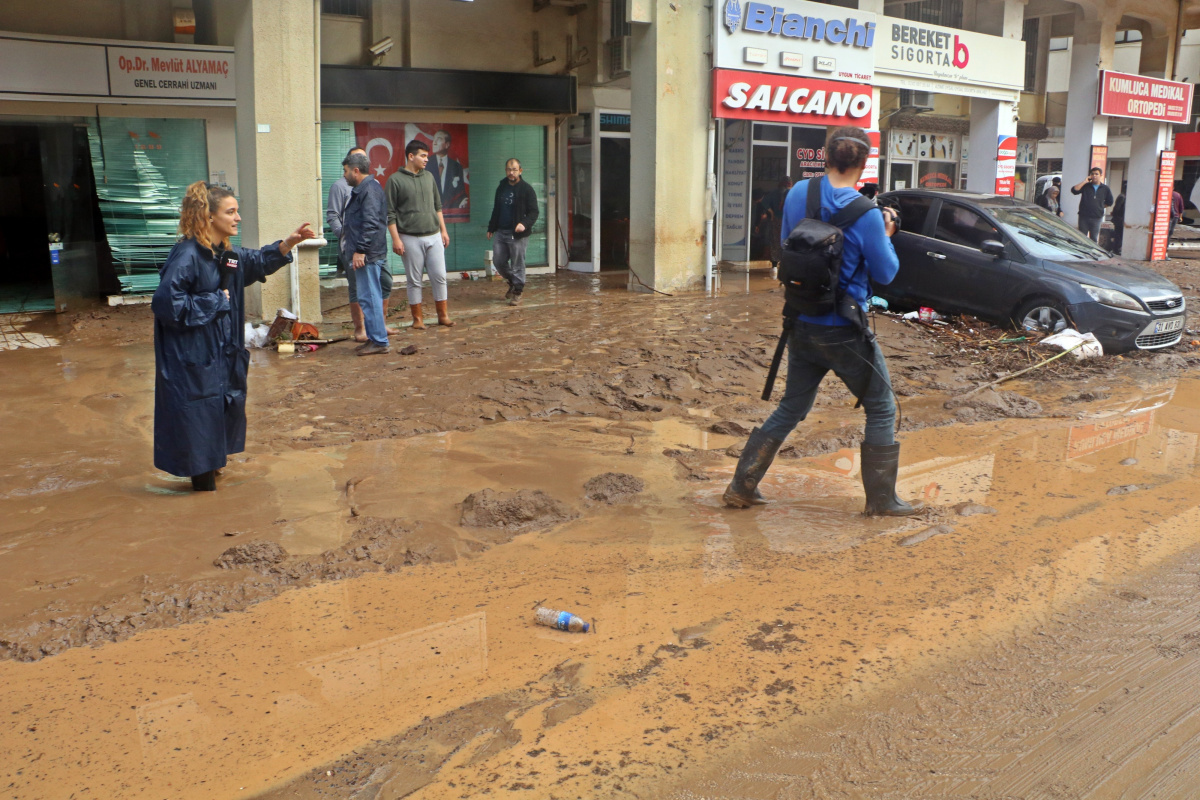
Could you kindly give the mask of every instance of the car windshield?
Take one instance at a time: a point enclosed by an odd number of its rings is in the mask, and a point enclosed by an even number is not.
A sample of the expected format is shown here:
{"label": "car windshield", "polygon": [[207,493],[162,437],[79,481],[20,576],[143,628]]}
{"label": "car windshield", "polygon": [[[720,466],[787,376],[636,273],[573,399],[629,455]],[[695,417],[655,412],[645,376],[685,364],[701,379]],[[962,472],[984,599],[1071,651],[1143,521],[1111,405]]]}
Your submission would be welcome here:
{"label": "car windshield", "polygon": [[992,207],[988,209],[1006,232],[1030,253],[1038,257],[1054,260],[1101,260],[1111,258],[1110,254],[1082,233],[1067,225],[1056,216],[1039,207],[1026,206],[1003,208]]}

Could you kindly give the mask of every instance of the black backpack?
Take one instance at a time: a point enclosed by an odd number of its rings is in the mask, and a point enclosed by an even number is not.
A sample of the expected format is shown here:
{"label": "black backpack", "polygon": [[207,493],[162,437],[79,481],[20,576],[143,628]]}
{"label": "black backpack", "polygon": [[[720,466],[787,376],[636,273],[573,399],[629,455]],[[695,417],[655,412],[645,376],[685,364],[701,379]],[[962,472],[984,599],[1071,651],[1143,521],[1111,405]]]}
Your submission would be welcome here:
{"label": "black backpack", "polygon": [[783,244],[777,278],[785,288],[785,316],[792,317],[799,315],[822,316],[836,311],[838,301],[837,292],[841,269],[845,230],[867,212],[876,207],[874,202],[864,197],[859,197],[833,215],[829,222],[822,221],[820,214],[820,200],[822,177],[809,179],[806,215],[792,230]]}
{"label": "black backpack", "polygon": [[843,312],[838,291],[841,270],[844,230],[877,205],[872,200],[860,196],[833,215],[828,223],[820,218],[821,177],[814,177],[808,181],[806,216],[792,230],[783,244],[777,276],[785,291],[783,330],[776,348],[762,395],[764,401],[769,400],[793,321],[797,315],[822,316],[836,311],[861,317],[860,330],[865,324],[865,316],[855,303]]}

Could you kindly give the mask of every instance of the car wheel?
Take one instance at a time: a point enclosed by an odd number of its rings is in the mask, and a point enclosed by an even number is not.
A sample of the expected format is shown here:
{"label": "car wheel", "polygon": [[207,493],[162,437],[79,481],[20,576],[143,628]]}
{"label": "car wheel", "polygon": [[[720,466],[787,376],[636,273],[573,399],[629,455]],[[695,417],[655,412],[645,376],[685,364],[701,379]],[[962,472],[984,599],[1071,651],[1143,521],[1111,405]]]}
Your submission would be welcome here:
{"label": "car wheel", "polygon": [[1025,303],[1016,312],[1015,319],[1018,329],[1053,334],[1072,326],[1071,322],[1064,306],[1057,300],[1047,297],[1036,297]]}

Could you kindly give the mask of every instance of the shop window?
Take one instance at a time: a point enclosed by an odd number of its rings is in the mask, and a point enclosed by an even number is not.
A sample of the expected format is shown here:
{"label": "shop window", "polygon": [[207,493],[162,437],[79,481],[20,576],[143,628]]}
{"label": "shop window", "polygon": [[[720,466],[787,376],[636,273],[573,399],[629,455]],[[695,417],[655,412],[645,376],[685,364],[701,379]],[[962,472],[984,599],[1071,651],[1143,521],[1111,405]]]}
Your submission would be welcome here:
{"label": "shop window", "polygon": [[322,0],[321,5],[321,13],[364,18],[370,18],[370,0]]}
{"label": "shop window", "polygon": [[158,286],[159,270],[177,239],[180,207],[187,186],[198,180],[209,180],[205,120],[178,119],[101,118],[88,121],[88,136],[100,210],[122,291],[128,293],[150,293]]}
{"label": "shop window", "polygon": [[1023,25],[1022,39],[1025,44],[1024,90],[1028,92],[1036,91],[1038,52],[1039,18],[1025,19]]}
{"label": "shop window", "polygon": [[1071,37],[1051,37],[1049,45],[1049,49],[1051,52],[1062,51],[1067,51],[1070,47]]}
{"label": "shop window", "polygon": [[938,219],[934,237],[940,240],[978,250],[985,240],[1003,240],[997,229],[982,216],[969,208],[950,203],[943,203]]}

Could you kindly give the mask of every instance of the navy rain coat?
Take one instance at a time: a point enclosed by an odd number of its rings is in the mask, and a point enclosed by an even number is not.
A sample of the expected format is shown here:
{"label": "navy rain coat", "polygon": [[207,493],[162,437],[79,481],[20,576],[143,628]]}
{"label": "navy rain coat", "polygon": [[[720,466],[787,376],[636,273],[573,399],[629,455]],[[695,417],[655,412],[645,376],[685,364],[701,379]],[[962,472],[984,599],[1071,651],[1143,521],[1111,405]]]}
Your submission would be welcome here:
{"label": "navy rain coat", "polygon": [[293,259],[280,253],[278,241],[257,251],[237,247],[238,268],[228,300],[219,289],[218,256],[189,237],[174,246],[160,274],[160,282],[152,301],[155,323],[156,382],[155,386],[154,467],[179,477],[190,477],[225,467],[227,455],[244,451],[246,426],[245,410],[249,354],[244,345],[244,287],[263,280]]}

